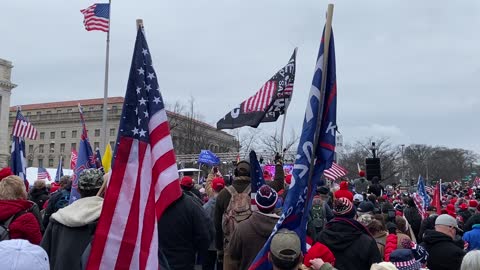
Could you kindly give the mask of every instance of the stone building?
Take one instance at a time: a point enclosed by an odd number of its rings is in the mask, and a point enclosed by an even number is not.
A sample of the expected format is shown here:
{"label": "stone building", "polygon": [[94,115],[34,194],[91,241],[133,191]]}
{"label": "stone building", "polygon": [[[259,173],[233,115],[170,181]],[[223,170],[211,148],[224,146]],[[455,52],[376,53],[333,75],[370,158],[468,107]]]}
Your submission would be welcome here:
{"label": "stone building", "polygon": [[11,70],[13,66],[11,62],[6,60],[0,59],[0,167],[5,167],[10,156],[9,145],[10,145],[8,124],[9,122],[9,114],[10,102],[11,90],[17,86],[11,82]]}
{"label": "stone building", "polygon": [[[26,140],[26,156],[28,166],[53,168],[57,166],[61,156],[63,159],[64,168],[70,168],[71,149],[78,149],[81,133],[81,125],[78,110],[78,104],[82,104],[90,143],[93,149],[100,147],[101,138],[103,99],[94,99],[78,100],[37,104],[21,105],[22,112],[40,133],[37,140]],[[201,149],[209,149],[215,152],[238,152],[239,144],[234,137],[207,124],[172,112],[167,112],[171,128],[175,150],[177,154],[198,154]],[[118,129],[124,98],[120,97],[112,97],[108,99],[107,134],[107,141],[113,148],[116,142]],[[11,106],[10,111],[9,130],[10,134],[15,118],[17,106]]]}

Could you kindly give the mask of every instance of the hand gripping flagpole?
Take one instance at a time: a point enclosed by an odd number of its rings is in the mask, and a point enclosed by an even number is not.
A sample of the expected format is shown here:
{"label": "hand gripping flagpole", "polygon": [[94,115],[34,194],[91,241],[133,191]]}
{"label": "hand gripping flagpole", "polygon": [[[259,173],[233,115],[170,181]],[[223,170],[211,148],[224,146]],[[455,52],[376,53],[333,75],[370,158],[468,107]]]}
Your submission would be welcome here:
{"label": "hand gripping flagpole", "polygon": [[[330,43],[331,29],[333,14],[333,4],[329,4],[328,6],[326,26],[325,25],[324,47],[323,58],[322,79],[320,91],[320,97],[318,106],[316,130],[315,130],[313,147],[310,162],[310,166],[308,180],[308,193],[312,192],[312,184],[314,168],[316,162],[315,157],[318,145],[320,134],[322,119],[323,112],[325,100],[326,85],[328,62],[329,51]],[[307,208],[309,204],[305,202],[305,212],[303,213],[308,213],[306,208]]]}
{"label": "hand gripping flagpole", "polygon": [[108,29],[106,41],[106,52],[105,69],[104,90],[103,108],[102,119],[102,143],[101,147],[103,147],[103,149],[106,149],[107,139],[107,117],[108,101],[107,103],[108,97],[108,90],[109,68],[109,52],[110,36],[111,14],[111,0],[109,0],[109,12]]}

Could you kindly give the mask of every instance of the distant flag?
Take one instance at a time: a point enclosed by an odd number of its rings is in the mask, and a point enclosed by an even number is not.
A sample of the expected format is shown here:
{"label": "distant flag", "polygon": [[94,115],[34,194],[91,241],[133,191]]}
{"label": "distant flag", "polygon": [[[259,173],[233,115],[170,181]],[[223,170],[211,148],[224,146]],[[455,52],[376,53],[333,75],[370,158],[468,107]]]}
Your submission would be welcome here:
{"label": "distant flag", "polygon": [[46,169],[42,167],[38,167],[37,175],[37,179],[40,180],[44,180],[48,179],[49,181],[51,180],[51,176],[50,175]]}
{"label": "distant flag", "polygon": [[60,156],[59,162],[56,173],[55,180],[56,183],[59,183],[60,179],[64,174],[63,173],[63,158],[64,157]]}
{"label": "distant flag", "polygon": [[23,139],[15,136],[12,137],[11,156],[11,167],[12,173],[18,176],[24,180],[25,182],[26,180],[26,169],[27,165],[25,157],[25,143]]}
{"label": "distant flag", "polygon": [[[334,160],[336,127],[336,100],[337,94],[333,31],[329,43],[327,67],[325,78],[323,82],[325,42],[323,36],[321,43],[309,96],[301,135],[297,151],[297,157],[293,168],[292,179],[283,208],[281,216],[264,246],[255,259],[249,269],[272,269],[271,263],[267,259],[270,248],[271,240],[278,230],[284,228],[295,231],[301,239],[302,251],[306,253],[306,232],[308,213],[311,206],[316,187],[323,184],[321,178],[324,171],[332,166]],[[319,105],[323,101],[323,111],[319,113]],[[321,89],[324,83],[325,91],[323,97]],[[311,163],[315,164],[311,172]],[[317,146],[316,151],[312,153],[315,148]]]}
{"label": "distant flag", "polygon": [[439,216],[440,215],[442,211],[441,196],[441,187],[440,182],[438,182],[435,187],[433,201],[433,206],[437,207],[436,208],[436,212]]}
{"label": "distant flag", "polygon": [[198,163],[205,164],[211,166],[218,165],[220,162],[220,160],[216,154],[209,150],[201,150],[201,152],[199,155],[198,159]]}
{"label": "distant flag", "polygon": [[97,146],[95,153],[95,161],[96,167],[102,170],[103,171],[104,171],[102,161],[102,156],[101,156],[99,148]]}
{"label": "distant flag", "polygon": [[81,173],[84,169],[91,168],[96,168],[96,164],[94,154],[88,139],[88,135],[83,114],[83,110],[79,103],[78,107],[79,107],[80,118],[82,126],[82,133],[81,138],[79,144],[79,149],[78,153],[72,180],[72,186],[70,198],[70,204],[80,198],[80,194],[79,194],[77,189],[78,185],[78,179]]}
{"label": "distant flag", "polygon": [[333,161],[331,168],[328,169],[324,171],[324,173],[325,177],[331,180],[334,180],[344,176],[347,175],[348,171],[346,169],[334,162]]}
{"label": "distant flag", "polygon": [[22,115],[20,109],[17,109],[17,113],[15,121],[12,130],[12,136],[14,136],[22,138],[27,138],[32,140],[36,140],[38,136],[38,132],[36,128]]}
{"label": "distant flag", "polygon": [[292,96],[295,77],[295,62],[297,49],[295,49],[287,65],[285,66],[279,71],[268,81],[252,96],[239,105],[217,122],[217,129],[232,129],[245,126],[257,127],[262,122],[275,122],[280,116],[286,112]]}
{"label": "distant flag", "polygon": [[71,152],[70,169],[74,170],[75,168],[78,157],[78,153],[77,153],[76,149],[72,149]]}
{"label": "distant flag", "polygon": [[135,46],[120,123],[118,137],[112,167],[112,173],[103,204],[102,212],[97,226],[87,267],[88,270],[107,269],[158,269],[158,254],[159,244],[157,222],[167,207],[181,196],[178,171],[166,112],[152,63],[152,58],[143,31],[143,27],[139,27],[137,34]]}
{"label": "distant flag", "polygon": [[110,146],[110,144],[107,144],[104,154],[102,158],[102,165],[104,169],[104,172],[107,173],[110,171],[111,166],[112,154],[112,150]]}
{"label": "distant flag", "polygon": [[417,192],[414,196],[414,200],[417,205],[417,207],[423,219],[425,216],[426,210],[427,208],[430,204],[431,200],[426,191],[423,177],[420,175],[418,179],[417,186]]}
{"label": "distant flag", "polygon": [[249,159],[251,168],[250,174],[251,180],[251,209],[254,210],[258,210],[255,199],[256,195],[257,192],[260,187],[265,184],[265,181],[263,175],[262,169],[259,162],[257,158],[256,152],[252,150],[249,155]]}
{"label": "distant flag", "polygon": [[84,26],[87,31],[97,30],[105,32],[109,32],[110,5],[107,3],[98,3],[80,11],[84,16]]}

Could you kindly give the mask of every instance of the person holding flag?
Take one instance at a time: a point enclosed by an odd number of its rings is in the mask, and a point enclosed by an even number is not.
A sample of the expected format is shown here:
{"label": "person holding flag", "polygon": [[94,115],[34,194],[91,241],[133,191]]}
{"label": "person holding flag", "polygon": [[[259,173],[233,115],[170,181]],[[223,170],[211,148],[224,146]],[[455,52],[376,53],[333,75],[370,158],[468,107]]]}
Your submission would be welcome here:
{"label": "person holding flag", "polygon": [[64,157],[60,156],[58,165],[55,177],[55,181],[51,184],[50,193],[53,193],[57,191],[60,187],[60,180],[62,176],[63,178],[63,158]]}

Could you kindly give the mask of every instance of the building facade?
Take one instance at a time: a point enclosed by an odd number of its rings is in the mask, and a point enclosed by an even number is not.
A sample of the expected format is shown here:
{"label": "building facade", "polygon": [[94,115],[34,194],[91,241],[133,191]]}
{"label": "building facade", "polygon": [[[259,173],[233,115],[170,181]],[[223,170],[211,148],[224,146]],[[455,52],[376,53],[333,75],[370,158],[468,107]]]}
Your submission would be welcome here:
{"label": "building facade", "polygon": [[[26,140],[26,157],[28,166],[52,168],[56,167],[61,158],[65,169],[70,167],[70,163],[72,149],[78,149],[82,129],[78,109],[78,104],[82,105],[90,143],[93,149],[100,148],[102,130],[102,121],[103,99],[91,99],[35,104],[21,105],[22,114],[27,117],[39,133],[38,140]],[[201,149],[209,149],[215,152],[238,152],[239,144],[234,137],[207,124],[175,113],[167,112],[170,124],[174,147],[177,154],[198,154]],[[114,150],[115,146],[124,98],[120,97],[112,97],[108,99],[107,130],[107,141]],[[17,106],[11,106],[10,110],[9,129],[10,135],[16,114]]]}
{"label": "building facade", "polygon": [[12,63],[6,60],[0,59],[0,167],[6,167],[10,154],[10,150],[9,145],[10,145],[8,129],[9,118],[10,98],[12,89],[17,86],[11,82],[11,71],[13,67]]}

